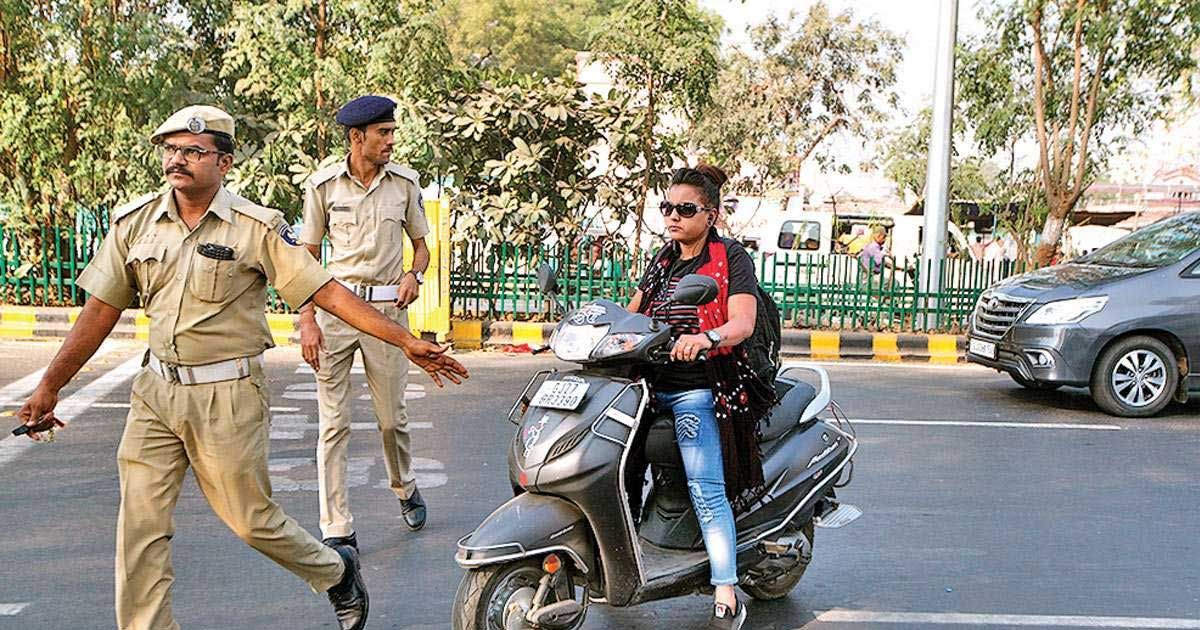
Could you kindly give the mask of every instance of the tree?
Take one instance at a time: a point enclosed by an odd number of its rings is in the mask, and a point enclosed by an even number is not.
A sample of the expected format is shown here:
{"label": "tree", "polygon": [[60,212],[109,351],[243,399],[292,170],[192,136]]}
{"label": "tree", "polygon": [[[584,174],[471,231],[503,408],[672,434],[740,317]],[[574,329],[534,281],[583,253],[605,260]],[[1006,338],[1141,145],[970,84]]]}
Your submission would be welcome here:
{"label": "tree", "polygon": [[700,150],[731,166],[746,165],[754,174],[747,178],[735,178],[735,188],[760,195],[797,178],[801,167],[813,155],[824,168],[848,170],[833,154],[818,150],[837,134],[867,140],[877,138],[899,100],[894,90],[902,40],[874,20],[858,20],[850,9],[834,15],[824,2],[817,2],[802,18],[793,11],[784,20],[774,16],[750,29],[752,54],[734,50],[727,57],[718,82],[714,106],[696,130]]}
{"label": "tree", "polygon": [[399,113],[401,132],[395,158],[415,160],[419,171],[430,157],[423,148],[426,129],[405,112],[413,100],[444,90],[444,83],[455,76],[441,27],[430,2],[380,4],[362,3],[349,0],[316,0],[312,2],[273,0],[259,3],[237,3],[224,30],[232,40],[222,62],[221,76],[235,80],[234,112],[242,124],[239,134],[242,154],[230,179],[245,193],[267,205],[283,209],[292,219],[301,211],[301,183],[318,168],[336,157],[345,141],[333,118],[338,108],[349,99],[367,93],[381,93],[398,98],[404,107]]}
{"label": "tree", "polygon": [[1197,65],[1193,53],[1200,38],[1200,3],[1164,3],[1150,0],[1022,0],[984,14],[987,36],[966,42],[960,96],[967,102],[982,146],[995,148],[1013,143],[1019,138],[1032,138],[1038,146],[1036,173],[1047,212],[1036,257],[1044,265],[1053,258],[1069,215],[1093,179],[1098,162],[1121,143],[1123,132],[1138,134],[1169,111],[1170,100],[1179,80]]}
{"label": "tree", "polygon": [[34,3],[0,0],[0,204],[9,206],[4,220],[11,227],[47,225],[72,221],[78,205],[97,209],[124,201],[135,190],[150,190],[162,180],[145,138],[172,111],[192,96],[191,87],[209,88],[212,84],[192,74],[202,72],[195,40],[189,37],[190,5],[167,2],[68,2],[49,0]]}
{"label": "tree", "polygon": [[448,0],[439,12],[446,29],[450,51],[455,59],[472,66],[541,77],[574,76],[575,54],[585,49],[597,25],[615,9],[618,0],[564,0],[549,3],[539,0]]}
{"label": "tree", "polygon": [[[922,110],[915,121],[893,133],[883,147],[883,171],[905,197],[915,198],[919,204],[924,199],[931,128],[932,111],[928,108]],[[997,169],[980,156],[962,156],[955,148],[951,161],[950,196],[951,200],[992,201],[997,181]],[[956,116],[954,125],[955,147],[964,145],[965,125],[962,116]]]}
{"label": "tree", "polygon": [[434,147],[433,168],[453,181],[449,193],[455,220],[455,240],[479,239],[489,242],[534,245],[554,236],[559,242],[571,242],[583,232],[588,215],[612,211],[617,222],[624,221],[640,180],[628,174],[639,154],[638,119],[628,98],[589,97],[579,86],[564,79],[522,80],[507,84],[485,82],[456,89],[417,106],[432,130],[430,145]]}
{"label": "tree", "polygon": [[635,249],[640,247],[646,200],[651,191],[662,190],[666,182],[666,170],[678,159],[679,130],[666,123],[669,115],[679,116],[686,123],[698,119],[712,101],[712,90],[718,71],[718,52],[721,23],[719,18],[699,8],[694,0],[627,0],[615,13],[601,24],[591,50],[606,59],[621,89],[635,95],[641,118],[641,159],[635,168],[641,172],[642,186],[635,212]]}

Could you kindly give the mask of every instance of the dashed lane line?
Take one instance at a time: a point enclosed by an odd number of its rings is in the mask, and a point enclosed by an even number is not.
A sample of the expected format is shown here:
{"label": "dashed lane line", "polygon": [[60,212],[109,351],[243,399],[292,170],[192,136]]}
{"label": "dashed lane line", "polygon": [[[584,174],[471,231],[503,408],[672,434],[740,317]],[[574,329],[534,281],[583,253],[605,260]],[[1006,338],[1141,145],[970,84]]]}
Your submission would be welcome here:
{"label": "dashed lane line", "polygon": [[836,609],[818,613],[814,620],[796,630],[806,630],[819,623],[863,623],[886,624],[980,626],[1014,626],[1088,628],[1105,628],[1190,630],[1200,630],[1200,619],[1178,618],[1103,616],[948,613],[877,611],[865,611]]}
{"label": "dashed lane line", "polygon": [[1123,426],[1108,424],[1056,423],[1011,422],[999,421],[975,421],[929,420],[891,419],[877,418],[879,419],[850,419],[849,423],[857,425],[929,426],[989,428],[1043,429],[1066,430],[1121,431]]}

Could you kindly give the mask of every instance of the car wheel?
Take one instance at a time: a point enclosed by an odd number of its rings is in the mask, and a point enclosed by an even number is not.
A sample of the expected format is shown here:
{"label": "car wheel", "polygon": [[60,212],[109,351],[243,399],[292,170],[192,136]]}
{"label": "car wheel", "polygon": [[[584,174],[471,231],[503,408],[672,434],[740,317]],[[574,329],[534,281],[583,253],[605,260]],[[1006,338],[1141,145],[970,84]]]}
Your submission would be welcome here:
{"label": "car wheel", "polygon": [[1048,391],[1053,391],[1058,389],[1063,385],[1051,383],[1045,383],[1034,380],[1027,379],[1016,373],[1009,373],[1012,380],[1024,388],[1033,390]]}
{"label": "car wheel", "polygon": [[1169,347],[1157,339],[1146,336],[1137,336],[1120,340],[1102,353],[1094,369],[1091,381],[1091,389],[1094,400],[1107,413],[1123,417],[1149,417],[1161,411],[1172,399],[1178,383],[1178,370],[1177,359]]}

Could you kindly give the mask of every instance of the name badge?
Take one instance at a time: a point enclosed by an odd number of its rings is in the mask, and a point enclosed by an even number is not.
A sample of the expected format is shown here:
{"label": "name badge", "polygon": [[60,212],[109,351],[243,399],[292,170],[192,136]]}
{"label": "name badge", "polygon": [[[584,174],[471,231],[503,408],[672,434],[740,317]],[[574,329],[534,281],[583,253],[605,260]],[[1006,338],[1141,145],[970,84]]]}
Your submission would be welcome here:
{"label": "name badge", "polygon": [[350,206],[338,206],[336,205],[331,208],[331,212],[351,212],[352,210]]}

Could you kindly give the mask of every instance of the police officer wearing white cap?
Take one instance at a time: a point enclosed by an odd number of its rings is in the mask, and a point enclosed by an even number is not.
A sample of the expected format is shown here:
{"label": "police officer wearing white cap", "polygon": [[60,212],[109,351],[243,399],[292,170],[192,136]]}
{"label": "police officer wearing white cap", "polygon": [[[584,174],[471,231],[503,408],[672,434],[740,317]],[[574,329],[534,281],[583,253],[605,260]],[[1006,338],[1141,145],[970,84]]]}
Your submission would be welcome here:
{"label": "police officer wearing white cap", "polygon": [[[407,307],[417,299],[430,256],[425,240],[428,231],[416,171],[390,162],[393,143],[395,102],[386,97],[369,95],[350,100],[337,112],[336,121],[344,127],[350,150],[344,159],[312,175],[305,186],[304,223],[300,238],[318,259],[322,242],[327,237],[331,246],[327,270],[338,280],[395,323],[407,327]],[[400,517],[410,530],[420,530],[426,522],[426,506],[416,485],[405,397],[409,362],[403,353],[350,327],[322,309],[306,308],[301,311],[300,333],[304,358],[315,369],[318,388],[319,440],[317,451],[320,503],[320,529],[328,544],[358,544],[349,505],[346,472],[354,395],[350,377],[355,355],[360,351],[382,441],[382,452],[390,488],[400,501]],[[410,269],[404,269],[403,238],[411,240],[414,253]]]}
{"label": "police officer wearing white cap", "polygon": [[440,385],[444,377],[457,383],[466,371],[437,346],[417,339],[335,281],[299,243],[280,212],[256,204],[226,189],[221,181],[233,164],[234,120],[215,107],[193,105],[172,115],[150,138],[160,151],[168,191],[146,195],[112,211],[111,229],[96,256],[77,281],[90,295],[71,331],[19,415],[33,438],[56,423],[53,414],[59,392],[91,357],[138,294],[150,320],[149,347],[142,370],[133,381],[130,409],[117,455],[121,489],[116,538],[116,618],[120,630],[177,630],[171,607],[173,512],[188,467],[215,513],[246,543],[307,582],[315,592],[327,592],[342,630],[360,630],[366,623],[369,604],[355,548],[325,546],[303,529],[272,500],[267,463],[269,432],[269,394],[262,361],[263,352],[274,345],[265,316],[266,287],[269,282],[290,305],[314,303],[355,327],[400,348]]}

